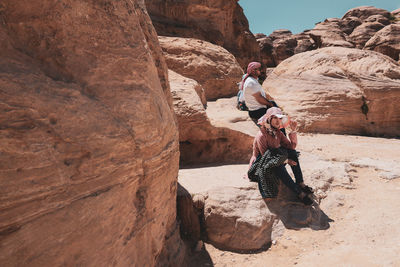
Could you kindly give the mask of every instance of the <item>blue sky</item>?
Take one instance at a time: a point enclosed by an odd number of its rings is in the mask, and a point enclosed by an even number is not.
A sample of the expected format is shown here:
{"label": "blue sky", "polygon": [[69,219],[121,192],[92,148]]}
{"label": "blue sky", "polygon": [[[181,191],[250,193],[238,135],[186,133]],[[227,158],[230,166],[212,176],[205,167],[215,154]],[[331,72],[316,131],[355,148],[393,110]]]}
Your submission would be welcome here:
{"label": "blue sky", "polygon": [[250,29],[253,34],[258,33],[263,33],[268,35],[273,31],[277,29],[288,29],[295,33],[299,33],[305,30],[314,28],[315,23],[334,17],[341,18],[349,9],[360,6],[373,6],[390,11],[400,8],[400,0],[273,0],[239,0],[239,3],[242,7],[249,22]]}

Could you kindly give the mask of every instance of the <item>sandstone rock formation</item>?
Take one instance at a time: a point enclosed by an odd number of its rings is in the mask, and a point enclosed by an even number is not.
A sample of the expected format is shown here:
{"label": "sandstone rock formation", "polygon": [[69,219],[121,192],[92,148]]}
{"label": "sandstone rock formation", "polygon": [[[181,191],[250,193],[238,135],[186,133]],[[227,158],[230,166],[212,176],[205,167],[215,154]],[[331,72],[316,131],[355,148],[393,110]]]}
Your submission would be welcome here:
{"label": "sandstone rock formation", "polygon": [[205,1],[199,0],[191,1],[185,0],[181,1],[167,0],[145,0],[146,6],[154,25],[158,35],[202,39],[225,48],[235,56],[242,68],[245,68],[249,62],[259,59],[259,49],[256,41],[253,35],[249,30],[248,22],[237,0],[217,0]]}
{"label": "sandstone rock formation", "polygon": [[304,33],[298,34],[293,35],[289,30],[277,30],[267,36],[260,34],[256,36],[260,49],[260,55],[262,64],[267,67],[274,67],[287,58],[291,57],[295,54],[315,49],[316,47],[315,43],[308,34]]}
{"label": "sandstone rock formation", "polygon": [[373,50],[379,52],[388,56],[392,58],[397,61],[399,60],[400,48],[400,24],[391,24],[378,31],[365,45],[365,49]]}
{"label": "sandstone rock formation", "polygon": [[90,2],[73,0],[49,1],[16,1],[6,0],[1,2],[0,51],[0,178],[0,266],[153,266],[169,264],[181,265],[184,249],[181,245],[176,220],[176,195],[179,151],[177,127],[172,109],[166,67],[155,31],[141,1],[110,1]]}
{"label": "sandstone rock formation", "polygon": [[[304,31],[303,33],[293,35],[289,30],[278,30],[267,36],[263,34],[256,34],[255,36],[260,48],[260,55],[262,63],[267,67],[274,67],[284,60],[296,54],[320,48],[333,46],[373,50],[387,55],[398,61],[399,56],[395,47],[398,44],[396,27],[392,27],[389,25],[398,25],[400,11],[396,10],[391,13],[385,10],[373,7],[367,7],[363,6],[349,10],[341,19],[337,18],[330,18],[316,25],[313,29]],[[382,38],[386,40],[380,45],[370,43],[379,43]],[[385,27],[385,31],[378,34],[376,33]],[[380,46],[379,49],[374,47]],[[374,38],[375,34],[378,37]],[[369,42],[368,46],[365,44]]]}
{"label": "sandstone rock formation", "polygon": [[316,49],[316,45],[314,40],[310,37],[310,35],[305,32],[302,33],[294,35],[297,41],[297,44],[294,50],[294,54],[302,53],[303,52],[310,51]]}
{"label": "sandstone rock formation", "polygon": [[[198,84],[194,81],[169,70],[171,88],[173,99],[174,109],[177,117],[179,128],[180,154],[180,162],[182,166],[195,164],[224,163],[231,163],[246,162],[251,155],[251,148],[253,137],[241,132],[224,127],[225,125],[211,124],[203,105],[195,89]],[[233,104],[232,108],[235,108]]]}
{"label": "sandstone rock formation", "polygon": [[[297,44],[297,40],[294,38],[289,37],[285,37],[283,38],[275,39],[273,42],[273,48],[272,55],[274,59],[275,66],[287,58],[288,58],[294,55],[294,49],[296,48]],[[269,67],[271,66],[266,65]]]}
{"label": "sandstone rock formation", "polygon": [[258,35],[257,40],[260,50],[260,56],[262,65],[266,67],[275,67],[276,65],[273,54],[273,49],[274,47],[272,38],[268,37],[264,35]]}
{"label": "sandstone rock formation", "polygon": [[400,67],[398,63],[382,54],[371,51],[336,47],[325,48],[296,55],[282,62],[268,77],[263,86],[288,113],[299,121],[303,131],[311,132],[349,134],[399,136],[400,120],[400,114],[397,108],[397,103],[400,99]]}
{"label": "sandstone rock formation", "polygon": [[391,12],[391,15],[395,20],[396,21],[398,22],[400,19],[400,8],[398,9],[397,9]]}
{"label": "sandstone rock formation", "polygon": [[339,22],[340,29],[345,33],[345,34],[350,35],[356,27],[362,24],[362,21],[357,17],[352,16],[348,16],[344,18],[342,18]]}
{"label": "sandstone rock formation", "polygon": [[359,26],[355,28],[349,37],[349,41],[350,40],[354,43],[356,48],[361,49],[362,49],[368,40],[370,40],[375,34],[377,32],[382,29],[385,25],[379,22],[364,22]]}
{"label": "sandstone rock formation", "polygon": [[380,15],[384,17],[389,18],[390,14],[391,13],[386,10],[382,9],[371,6],[361,6],[348,10],[342,18],[343,19],[347,18],[348,17],[357,17],[361,20],[363,21],[374,15]]}
{"label": "sandstone rock formation", "polygon": [[[307,227],[317,230],[329,228],[329,219],[323,211],[319,209],[318,203],[326,196],[326,192],[333,186],[348,187],[351,183],[351,176],[348,172],[349,163],[327,161],[309,153],[302,153],[302,163],[304,162],[304,173],[307,178],[307,183],[311,184],[316,190],[315,203],[312,207],[304,206],[290,190],[281,184],[278,199],[266,202],[262,200],[257,184],[242,178],[247,169],[247,165],[234,165],[196,169],[184,169],[179,172],[179,183],[193,196],[202,196],[204,200],[203,221],[204,240],[221,249],[243,252],[257,251],[265,248],[269,243],[280,235],[285,228],[297,229]],[[193,230],[198,227],[198,222],[193,222]],[[189,208],[194,204],[188,203]]]}
{"label": "sandstone rock formation", "polygon": [[222,191],[222,188],[216,188],[204,193],[207,197],[205,202],[204,213],[205,228],[208,242],[221,249],[236,251],[254,251],[259,250],[267,246],[272,240],[272,235],[273,225],[278,223],[278,217],[269,210],[265,202],[261,199],[260,194],[256,188],[256,184],[249,184],[243,188],[236,188],[228,185]]}
{"label": "sandstone rock formation", "polygon": [[243,72],[233,55],[221,47],[202,40],[188,38],[168,37],[159,36],[159,41],[164,53],[167,62],[168,68],[184,76],[197,81],[205,89],[205,95],[207,100],[214,100],[218,98],[236,95],[238,90],[237,84],[241,79]]}
{"label": "sandstone rock formation", "polygon": [[339,19],[328,19],[323,22],[318,24],[311,31],[307,32],[310,36],[315,42],[318,48],[328,47],[333,46],[347,47],[351,48],[355,45],[347,40],[347,35],[342,31]]}

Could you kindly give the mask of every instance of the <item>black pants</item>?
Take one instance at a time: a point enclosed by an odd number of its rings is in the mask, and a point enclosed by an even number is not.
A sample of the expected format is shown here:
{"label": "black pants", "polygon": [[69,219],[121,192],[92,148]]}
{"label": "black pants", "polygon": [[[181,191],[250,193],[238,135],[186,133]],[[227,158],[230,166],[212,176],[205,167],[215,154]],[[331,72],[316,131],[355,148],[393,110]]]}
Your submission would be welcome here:
{"label": "black pants", "polygon": [[291,190],[298,195],[302,192],[299,184],[303,182],[303,177],[298,158],[297,153],[295,150],[289,150],[288,148],[288,158],[296,162],[298,164],[295,166],[291,166],[291,168],[295,177],[296,183],[294,182],[289,174],[286,169],[285,165],[282,165],[275,168],[276,173],[282,182]]}
{"label": "black pants", "polygon": [[265,115],[267,111],[267,108],[260,108],[262,109],[258,109],[253,111],[248,110],[249,116],[256,125],[258,121],[263,115]]}
{"label": "black pants", "polygon": [[[264,115],[265,115],[268,109],[269,108],[263,108],[256,110],[252,111],[248,110],[249,116],[255,124],[259,127],[261,127],[258,124],[258,120]],[[274,107],[278,107],[275,101],[268,101],[272,103]],[[282,128],[281,130],[284,134],[286,137],[286,133],[285,128]]]}
{"label": "black pants", "polygon": [[[249,117],[257,124],[259,118],[260,118],[265,114],[266,114],[268,107],[267,108],[263,108],[252,111],[249,110]],[[275,101],[269,100],[269,101],[274,107],[278,107],[278,106]]]}

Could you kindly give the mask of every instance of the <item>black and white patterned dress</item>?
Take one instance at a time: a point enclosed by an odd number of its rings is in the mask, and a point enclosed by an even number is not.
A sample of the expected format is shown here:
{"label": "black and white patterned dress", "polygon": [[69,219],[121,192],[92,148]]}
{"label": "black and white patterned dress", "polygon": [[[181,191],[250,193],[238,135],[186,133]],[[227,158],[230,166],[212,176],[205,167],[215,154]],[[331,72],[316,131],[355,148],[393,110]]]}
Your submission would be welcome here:
{"label": "black and white patterned dress", "polygon": [[248,171],[248,176],[251,181],[258,182],[260,192],[263,198],[276,198],[278,194],[279,183],[279,179],[275,173],[274,168],[278,166],[283,165],[288,158],[288,153],[286,148],[278,148],[268,149],[263,155],[259,155]]}

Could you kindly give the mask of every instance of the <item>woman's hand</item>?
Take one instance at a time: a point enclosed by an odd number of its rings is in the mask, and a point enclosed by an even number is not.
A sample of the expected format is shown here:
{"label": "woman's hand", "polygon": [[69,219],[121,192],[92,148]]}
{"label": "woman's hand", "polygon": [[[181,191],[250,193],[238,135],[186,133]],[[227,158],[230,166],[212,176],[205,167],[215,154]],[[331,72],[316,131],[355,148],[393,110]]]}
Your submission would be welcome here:
{"label": "woman's hand", "polygon": [[291,166],[295,166],[298,164],[296,162],[290,159],[288,159],[288,164]]}

